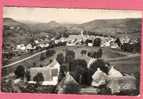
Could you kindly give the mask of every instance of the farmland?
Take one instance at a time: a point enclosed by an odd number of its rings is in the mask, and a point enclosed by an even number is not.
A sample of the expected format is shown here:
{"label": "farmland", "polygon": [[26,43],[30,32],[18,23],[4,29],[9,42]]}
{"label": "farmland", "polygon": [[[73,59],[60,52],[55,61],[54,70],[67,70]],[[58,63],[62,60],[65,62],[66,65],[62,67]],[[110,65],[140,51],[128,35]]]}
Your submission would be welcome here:
{"label": "farmland", "polygon": [[[3,67],[6,75],[11,72],[13,72],[13,70],[19,65],[28,66],[32,67],[34,62],[34,65],[39,67],[40,65],[47,66],[50,60],[52,60],[56,59],[57,54],[61,53],[65,53],[65,50],[73,50],[76,54],[76,59],[85,59],[87,63],[89,60],[91,58],[86,55],[82,55],[80,54],[81,50],[87,50],[89,52],[98,50],[100,48],[95,47],[79,46],[74,46],[70,47],[63,47],[53,48],[51,49],[56,51],[56,53],[51,57],[46,58],[42,61],[40,61],[40,57],[42,54],[46,56],[45,53],[46,55],[46,50],[45,50],[41,52],[35,53],[35,54],[31,56],[33,57],[29,56],[28,56],[29,58],[27,60],[21,61],[15,64],[8,67],[8,70],[7,68],[5,72],[5,68],[7,67],[3,66]],[[139,70],[140,62],[140,55],[138,54],[130,54],[132,53],[128,54],[129,53],[125,52],[114,50],[110,48],[103,48],[103,57],[102,57],[105,61],[107,60],[109,62],[122,72],[129,73],[137,72]],[[128,55],[131,55],[135,57],[131,57]],[[116,61],[116,58],[120,58],[118,59]],[[132,69],[129,68],[132,66]],[[124,58],[125,56],[125,60]],[[126,71],[127,70],[129,71]]]}

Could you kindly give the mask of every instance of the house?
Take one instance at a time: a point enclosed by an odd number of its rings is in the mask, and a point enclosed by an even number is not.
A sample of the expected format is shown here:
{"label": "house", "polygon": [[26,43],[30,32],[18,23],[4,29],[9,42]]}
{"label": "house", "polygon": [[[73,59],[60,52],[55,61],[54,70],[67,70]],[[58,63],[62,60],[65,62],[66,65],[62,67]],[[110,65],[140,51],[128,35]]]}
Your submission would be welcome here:
{"label": "house", "polygon": [[37,45],[42,48],[49,47],[49,43],[45,42],[41,42]]}
{"label": "house", "polygon": [[32,46],[32,44],[28,44],[26,47],[26,50],[32,50],[36,49],[36,46]]}
{"label": "house", "polygon": [[37,44],[40,42],[37,40],[33,41]]}
{"label": "house", "polygon": [[27,50],[31,50],[32,49],[32,45],[30,44],[29,43],[26,47]]}
{"label": "house", "polygon": [[125,43],[129,43],[130,39],[128,36],[124,36],[119,38],[122,44]]}
{"label": "house", "polygon": [[16,50],[26,51],[24,50],[26,50],[26,46],[23,44],[19,44],[21,45],[17,45]]}

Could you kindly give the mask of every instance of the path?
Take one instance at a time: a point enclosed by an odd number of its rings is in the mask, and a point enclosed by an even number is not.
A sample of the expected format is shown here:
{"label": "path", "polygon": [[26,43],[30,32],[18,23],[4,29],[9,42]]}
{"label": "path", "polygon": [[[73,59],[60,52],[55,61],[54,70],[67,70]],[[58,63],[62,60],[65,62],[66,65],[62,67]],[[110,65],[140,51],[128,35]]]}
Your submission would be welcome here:
{"label": "path", "polygon": [[4,68],[2,69],[7,68],[11,66],[19,63],[25,61],[38,55],[42,53],[45,53],[47,51],[45,50],[34,54],[30,56],[20,60],[7,65],[5,65],[1,68]]}

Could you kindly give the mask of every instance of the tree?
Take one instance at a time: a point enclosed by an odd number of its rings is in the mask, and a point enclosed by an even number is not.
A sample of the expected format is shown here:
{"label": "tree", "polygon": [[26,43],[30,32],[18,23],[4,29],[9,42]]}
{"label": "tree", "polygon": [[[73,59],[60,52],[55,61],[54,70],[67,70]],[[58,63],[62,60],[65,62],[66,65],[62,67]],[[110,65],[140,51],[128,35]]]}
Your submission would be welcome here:
{"label": "tree", "polygon": [[69,67],[68,69],[69,66],[66,64],[62,64],[60,67],[60,69],[58,77],[58,82],[61,82],[66,75],[64,74],[68,71]]}
{"label": "tree", "polygon": [[87,56],[90,57],[91,57],[91,52],[88,52]]}
{"label": "tree", "polygon": [[82,75],[87,69],[87,65],[86,61],[81,59],[76,59],[78,60],[73,60],[71,63],[70,61],[69,70],[71,73],[71,74],[78,83],[81,83],[81,78],[80,78]]}
{"label": "tree", "polygon": [[63,37],[68,38],[69,36],[69,34],[67,33],[63,33]]}
{"label": "tree", "polygon": [[65,60],[68,64],[69,63],[75,59],[75,52],[71,50],[68,50],[66,51]]}
{"label": "tree", "polygon": [[95,51],[91,52],[88,52],[88,56],[94,58],[98,58],[100,56],[98,55],[99,53]]}
{"label": "tree", "polygon": [[96,71],[98,67],[99,68],[105,67],[105,63],[104,60],[100,59],[97,59],[96,61],[91,64],[89,69],[91,73],[92,76]]}
{"label": "tree", "polygon": [[82,50],[81,53],[81,55],[83,55],[87,53],[87,50]]}
{"label": "tree", "polygon": [[120,39],[118,37],[115,42],[116,43],[117,43],[120,48],[122,44],[121,43]]}
{"label": "tree", "polygon": [[57,61],[61,64],[63,64],[65,59],[64,55],[61,53],[59,53],[56,58]]}
{"label": "tree", "polygon": [[100,48],[97,52],[97,58],[101,58],[103,53],[102,49]]}
{"label": "tree", "polygon": [[94,46],[100,47],[101,43],[101,39],[100,38],[96,38],[94,41],[93,47]]}
{"label": "tree", "polygon": [[19,65],[14,72],[16,76],[16,78],[22,78],[23,80],[25,73],[25,68],[21,65]]}

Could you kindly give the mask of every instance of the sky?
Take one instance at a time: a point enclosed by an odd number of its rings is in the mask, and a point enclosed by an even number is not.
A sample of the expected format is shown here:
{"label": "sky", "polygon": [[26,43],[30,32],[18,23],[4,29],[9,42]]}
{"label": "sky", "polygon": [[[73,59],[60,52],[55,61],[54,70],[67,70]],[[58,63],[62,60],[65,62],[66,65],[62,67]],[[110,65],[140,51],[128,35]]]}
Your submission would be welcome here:
{"label": "sky", "polygon": [[114,10],[92,9],[77,9],[53,8],[35,8],[17,7],[5,7],[4,9],[4,13],[3,17],[7,17],[12,18],[19,21],[29,21],[46,23],[50,21],[55,21],[61,23],[82,23],[90,21],[97,19],[112,19],[129,18],[140,18],[142,17],[142,13],[140,11],[122,10]]}

